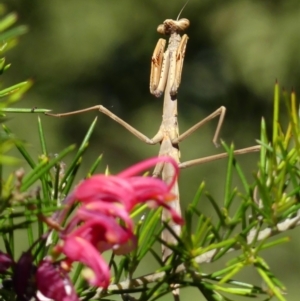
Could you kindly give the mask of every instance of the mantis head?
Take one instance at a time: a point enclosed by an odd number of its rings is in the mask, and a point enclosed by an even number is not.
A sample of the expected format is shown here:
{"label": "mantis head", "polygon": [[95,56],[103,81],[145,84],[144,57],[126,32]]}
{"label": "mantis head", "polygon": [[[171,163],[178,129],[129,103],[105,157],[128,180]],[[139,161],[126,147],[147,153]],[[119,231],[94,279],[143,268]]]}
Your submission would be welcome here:
{"label": "mantis head", "polygon": [[168,19],[167,19],[162,23],[164,24],[160,24],[157,29],[158,32],[165,35],[169,35],[175,32],[183,31],[190,26],[190,22],[189,20],[185,18],[182,18],[178,20]]}

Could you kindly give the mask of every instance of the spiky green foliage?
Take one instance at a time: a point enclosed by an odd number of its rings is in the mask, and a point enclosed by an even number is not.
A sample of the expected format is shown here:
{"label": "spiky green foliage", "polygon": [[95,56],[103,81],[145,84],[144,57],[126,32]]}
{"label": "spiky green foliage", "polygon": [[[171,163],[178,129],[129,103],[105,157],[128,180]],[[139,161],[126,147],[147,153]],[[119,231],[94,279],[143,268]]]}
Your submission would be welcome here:
{"label": "spiky green foliage", "polygon": [[[149,213],[146,218],[140,221],[137,230],[139,237],[139,245],[137,250],[122,260],[122,264],[112,263],[116,277],[113,284],[109,287],[109,291],[98,290],[96,296],[92,295],[93,288],[86,292],[86,300],[93,296],[99,298],[114,294],[129,293],[139,296],[136,300],[156,300],[169,292],[171,283],[176,283],[183,287],[195,286],[207,300],[237,300],[241,297],[259,297],[269,301],[273,296],[280,300],[287,300],[285,296],[285,287],[272,271],[261,251],[271,248],[276,249],[276,246],[289,241],[288,237],[270,239],[278,234],[294,228],[300,223],[299,204],[299,114],[294,91],[289,98],[284,92],[284,104],[289,117],[287,128],[284,132],[279,119],[279,113],[281,106],[279,99],[280,94],[278,83],[276,83],[274,101],[274,118],[272,139],[268,138],[267,131],[264,120],[262,120],[260,145],[261,145],[260,160],[251,182],[247,181],[242,169],[233,155],[233,146],[223,145],[228,153],[228,166],[226,175],[224,196],[222,200],[216,200],[211,193],[205,191],[205,182],[200,185],[194,199],[190,204],[185,213],[185,219],[186,223],[181,237],[177,237],[178,246],[171,246],[174,255],[164,264],[161,260],[160,253],[154,247],[154,243],[160,240],[159,212]],[[136,270],[143,258],[149,251],[161,267],[155,273],[140,277],[135,277]],[[254,268],[261,279],[261,286],[245,282],[240,279],[240,272],[249,267]],[[218,218],[213,219],[202,212],[201,205],[207,203],[208,199]],[[205,271],[209,263],[224,262],[223,257],[227,262],[224,266],[209,273]],[[241,188],[232,186],[232,179],[234,175],[239,176]],[[127,280],[120,283],[122,272]],[[231,259],[227,259],[230,254],[235,255]]]}
{"label": "spiky green foliage", "polygon": [[[233,155],[234,147],[222,144],[228,154],[228,165],[226,177],[221,185],[225,185],[224,197],[219,200],[215,199],[212,193],[205,191],[205,183],[201,183],[198,190],[185,213],[185,223],[181,237],[176,237],[179,245],[167,246],[173,250],[173,255],[163,264],[159,249],[161,231],[165,226],[172,232],[167,224],[160,225],[160,211],[146,211],[144,206],[137,208],[133,215],[137,220],[136,233],[138,240],[138,248],[126,256],[117,257],[110,255],[109,262],[114,275],[108,291],[89,287],[80,277],[81,265],[73,272],[73,281],[82,300],[101,299],[106,300],[115,295],[121,295],[130,300],[156,300],[170,292],[171,284],[175,283],[182,287],[196,287],[207,300],[237,300],[241,297],[260,297],[265,300],[269,300],[274,296],[280,300],[286,300],[284,293],[285,287],[272,271],[262,253],[267,248],[275,249],[280,244],[288,242],[288,237],[269,239],[299,225],[299,174],[300,142],[298,105],[293,91],[290,96],[283,94],[289,122],[285,130],[280,123],[279,114],[281,110],[279,84],[275,84],[274,115],[272,138],[268,137],[265,123],[262,119],[260,144],[261,148],[260,159],[251,181],[247,180],[241,167]],[[9,164],[18,162],[13,158],[6,156],[6,152],[14,146],[31,170],[26,173],[16,168],[16,172],[1,181],[0,209],[0,229],[5,251],[15,258],[15,236],[22,228],[27,230],[28,243],[24,250],[35,244],[34,260],[38,261],[50,253],[51,247],[57,243],[58,239],[54,234],[47,247],[44,240],[39,240],[48,230],[45,221],[57,210],[65,197],[75,185],[75,178],[81,165],[88,143],[96,124],[94,120],[80,146],[70,146],[51,157],[47,148],[47,138],[40,118],[37,119],[41,152],[38,158],[33,157],[23,143],[17,139],[6,125],[3,117],[0,144],[0,158],[1,170]],[[1,103],[1,113],[14,112],[26,113],[47,112],[45,109],[14,109],[6,107],[19,99],[21,95],[30,85],[28,81],[0,90],[0,96],[6,96]],[[16,16],[12,14],[5,17],[0,21],[0,31],[4,42],[2,51],[8,50],[15,42],[15,38],[26,31],[24,27],[16,27],[9,29],[16,21]],[[261,278],[261,286],[245,282],[240,279],[240,272],[251,266]],[[150,274],[141,276],[141,265],[150,256],[155,260],[157,268],[152,270]],[[6,287],[0,290],[1,300],[14,300],[15,296],[13,291]],[[217,218],[212,218],[201,210],[202,204],[208,201],[211,205]],[[100,155],[85,174],[88,176],[94,173],[101,159]],[[1,74],[9,68],[3,57],[0,61]],[[238,176],[241,186],[235,188],[232,183],[234,174]],[[71,163],[66,167],[63,160],[73,154]],[[210,263],[219,263],[212,272],[207,269]],[[10,274],[1,275],[2,281],[11,279]]]}

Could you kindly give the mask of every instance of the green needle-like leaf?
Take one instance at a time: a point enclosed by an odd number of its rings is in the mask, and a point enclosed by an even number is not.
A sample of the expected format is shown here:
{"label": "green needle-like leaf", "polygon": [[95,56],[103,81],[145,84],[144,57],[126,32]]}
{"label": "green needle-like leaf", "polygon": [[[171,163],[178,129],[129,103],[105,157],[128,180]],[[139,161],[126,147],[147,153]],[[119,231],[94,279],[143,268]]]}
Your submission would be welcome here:
{"label": "green needle-like leaf", "polygon": [[42,108],[37,108],[33,107],[35,108],[1,108],[0,110],[0,114],[1,112],[8,113],[44,113],[51,112],[51,110]]}
{"label": "green needle-like leaf", "polygon": [[278,131],[279,119],[279,112],[280,96],[279,85],[277,81],[276,80],[274,91],[274,105],[273,110],[274,108],[273,117],[273,136],[272,140],[274,146],[275,145],[277,140]]}
{"label": "green needle-like leaf", "polygon": [[17,14],[15,13],[10,13],[0,20],[0,32],[2,32],[10,27],[14,24],[16,23],[17,19]]}
{"label": "green needle-like leaf", "polygon": [[276,286],[272,280],[272,278],[270,278],[269,273],[268,273],[263,269],[259,267],[257,267],[257,270],[260,275],[272,292],[280,301],[286,301],[286,300],[280,291],[278,287],[276,287]]}
{"label": "green needle-like leaf", "polygon": [[28,28],[29,27],[21,25],[23,26],[19,26],[6,31],[0,34],[0,40],[2,41],[6,41],[15,38],[28,32]]}
{"label": "green needle-like leaf", "polygon": [[0,98],[8,95],[17,91],[21,88],[27,84],[27,82],[22,82],[17,84],[2,90],[0,90]]}
{"label": "green needle-like leaf", "polygon": [[232,200],[230,196],[231,192],[232,181],[233,171],[233,145],[231,145],[230,149],[228,148],[226,144],[222,141],[222,144],[224,148],[228,154],[228,158],[227,171],[225,185],[225,195],[224,204],[225,208],[229,209],[230,205],[232,202]]}
{"label": "green needle-like leaf", "polygon": [[39,136],[41,144],[42,154],[45,156],[49,155],[47,154],[47,150],[45,136],[40,117],[38,115],[38,124]]}
{"label": "green needle-like leaf", "polygon": [[21,187],[21,191],[25,191],[34,183],[41,178],[41,176],[51,169],[53,167],[64,157],[75,149],[75,145],[71,145],[62,151],[57,157],[52,160],[49,161],[48,158],[43,159],[36,167],[35,169],[24,177],[24,180]]}
{"label": "green needle-like leaf", "polygon": [[[15,145],[16,147],[22,155],[26,161],[27,161],[31,168],[35,168],[36,164],[29,154],[26,150],[23,144],[19,141],[15,141]],[[8,135],[12,135],[12,133],[6,125],[2,124],[2,127],[6,134],[7,133]]]}
{"label": "green needle-like leaf", "polygon": [[74,168],[78,163],[79,158],[81,157],[86,150],[88,145],[88,142],[91,136],[96,125],[97,119],[97,117],[96,117],[89,128],[87,133],[84,138],[74,158],[61,181],[60,190],[61,188],[61,187],[65,186],[67,180],[70,175],[71,175],[72,171]]}
{"label": "green needle-like leaf", "polygon": [[89,177],[90,176],[94,174],[102,159],[103,155],[101,154],[95,161],[88,172],[87,176]]}

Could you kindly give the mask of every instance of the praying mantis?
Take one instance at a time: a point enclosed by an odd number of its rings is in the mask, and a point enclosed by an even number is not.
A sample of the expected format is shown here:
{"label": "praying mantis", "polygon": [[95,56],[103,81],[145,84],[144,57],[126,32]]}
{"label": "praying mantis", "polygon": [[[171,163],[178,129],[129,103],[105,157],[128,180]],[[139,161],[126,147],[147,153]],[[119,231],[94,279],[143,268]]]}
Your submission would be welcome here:
{"label": "praying mantis", "polygon": [[[157,31],[162,34],[169,36],[168,48],[165,51],[166,40],[160,38],[155,48],[151,61],[150,88],[150,92],[157,97],[159,97],[164,94],[162,122],[156,135],[151,139],[117,116],[109,110],[101,105],[97,105],[86,109],[60,114],[46,114],[57,117],[60,117],[77,114],[93,110],[97,110],[106,115],[121,125],[139,139],[144,142],[151,145],[160,144],[159,156],[171,156],[178,164],[179,168],[183,168],[227,157],[227,153],[220,154],[203,158],[180,163],[180,158],[179,143],[198,129],[203,125],[214,118],[219,117],[217,127],[212,141],[216,146],[220,131],[225,116],[226,108],[222,106],[214,112],[199,122],[183,133],[179,135],[177,104],[177,97],[178,89],[180,84],[183,65],[188,36],[185,33],[182,37],[180,33],[186,29],[190,23],[188,19],[175,19],[177,20],[168,19],[158,26]],[[174,171],[169,163],[158,163],[153,172],[153,176],[157,177],[161,176],[162,180],[169,183],[174,176]],[[181,229],[178,225],[171,221],[170,216],[167,210],[163,210],[162,215],[162,221],[169,224],[176,236],[180,235]],[[176,197],[169,205],[173,207],[178,213],[181,213],[180,204],[178,183],[175,183],[171,191]],[[168,245],[177,244],[177,238],[168,230],[164,229],[162,234],[162,238]],[[261,148],[258,145],[234,151],[234,155],[238,155],[257,151]],[[164,245],[162,245],[163,261],[172,253],[171,249]]]}

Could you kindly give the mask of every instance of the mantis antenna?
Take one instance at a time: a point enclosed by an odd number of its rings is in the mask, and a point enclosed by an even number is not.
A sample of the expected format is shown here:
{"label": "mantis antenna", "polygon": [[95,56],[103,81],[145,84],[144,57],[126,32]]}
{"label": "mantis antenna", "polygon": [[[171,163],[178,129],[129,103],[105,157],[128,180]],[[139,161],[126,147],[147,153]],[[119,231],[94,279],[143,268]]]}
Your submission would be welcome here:
{"label": "mantis antenna", "polygon": [[177,17],[176,21],[178,21],[180,16],[187,4],[188,4],[189,0],[186,1],[186,2],[180,11]]}

